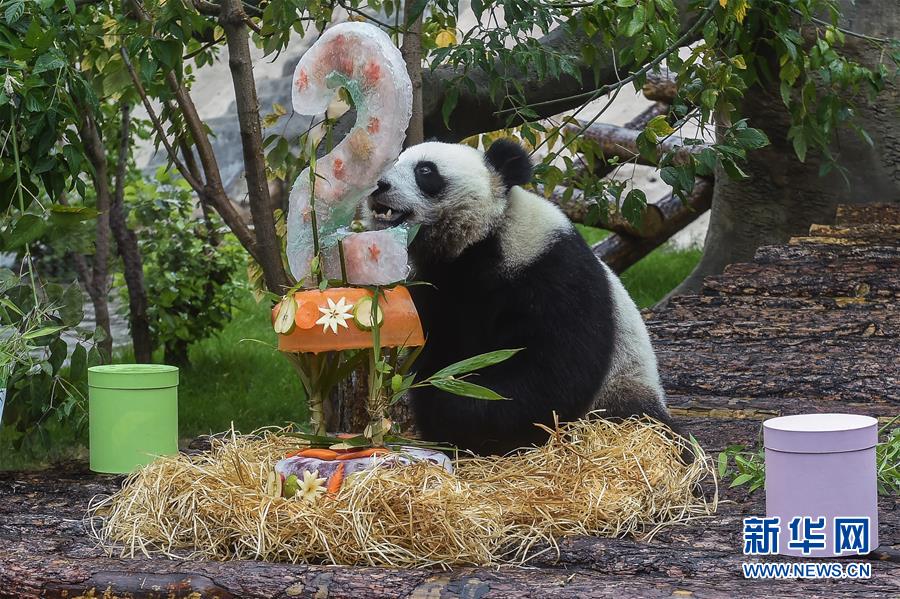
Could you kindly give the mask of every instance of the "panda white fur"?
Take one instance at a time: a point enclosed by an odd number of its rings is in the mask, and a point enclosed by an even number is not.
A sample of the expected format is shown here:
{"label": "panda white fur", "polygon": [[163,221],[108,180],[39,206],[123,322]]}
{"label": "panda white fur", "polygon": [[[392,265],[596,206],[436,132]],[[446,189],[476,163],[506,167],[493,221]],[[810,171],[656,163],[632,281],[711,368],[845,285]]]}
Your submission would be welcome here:
{"label": "panda white fur", "polygon": [[617,418],[645,414],[670,424],[651,343],[640,314],[616,275],[596,257],[563,213],[547,200],[520,187],[531,180],[532,167],[525,149],[510,140],[499,140],[484,153],[465,145],[428,142],[406,149],[367,200],[367,219],[372,228],[384,228],[404,222],[422,225],[410,248],[414,279],[431,284],[410,287],[428,340],[415,366],[421,379],[456,361],[497,349],[525,348],[510,360],[480,371],[472,380],[497,392],[511,401],[487,401],[458,397],[430,387],[413,390],[411,399],[416,424],[425,439],[447,442],[478,453],[501,453],[546,440],[546,434],[533,423],[552,424],[554,411],[562,421],[574,420],[593,410],[605,410],[604,415]]}

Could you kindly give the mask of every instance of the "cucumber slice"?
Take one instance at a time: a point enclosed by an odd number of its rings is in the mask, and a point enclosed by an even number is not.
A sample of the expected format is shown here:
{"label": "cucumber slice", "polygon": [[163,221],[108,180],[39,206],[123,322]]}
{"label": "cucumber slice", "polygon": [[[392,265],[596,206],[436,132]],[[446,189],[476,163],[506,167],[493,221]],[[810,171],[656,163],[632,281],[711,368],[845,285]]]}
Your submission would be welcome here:
{"label": "cucumber slice", "polygon": [[[357,301],[354,310],[354,321],[358,328],[362,330],[371,330],[373,327],[372,313],[373,307],[373,302],[371,297],[366,296]],[[380,326],[383,322],[384,318],[383,311],[379,305],[375,312],[375,322]]]}
{"label": "cucumber slice", "polygon": [[283,490],[283,482],[281,474],[273,470],[268,473],[266,487],[266,494],[270,496],[281,497]]}
{"label": "cucumber slice", "polygon": [[296,494],[299,489],[299,482],[297,476],[292,474],[286,478],[283,484],[282,495],[286,498],[293,498]]}

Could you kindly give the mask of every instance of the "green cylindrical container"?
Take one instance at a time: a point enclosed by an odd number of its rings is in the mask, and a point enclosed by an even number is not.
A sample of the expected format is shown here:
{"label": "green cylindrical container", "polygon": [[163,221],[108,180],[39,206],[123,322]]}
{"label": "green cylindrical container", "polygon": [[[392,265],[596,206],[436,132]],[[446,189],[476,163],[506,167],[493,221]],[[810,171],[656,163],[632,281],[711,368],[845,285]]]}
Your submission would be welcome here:
{"label": "green cylindrical container", "polygon": [[175,454],[178,450],[178,416],[177,401],[178,367],[150,364],[114,364],[88,368],[89,407],[90,470],[104,473],[127,473],[152,461],[158,456]]}

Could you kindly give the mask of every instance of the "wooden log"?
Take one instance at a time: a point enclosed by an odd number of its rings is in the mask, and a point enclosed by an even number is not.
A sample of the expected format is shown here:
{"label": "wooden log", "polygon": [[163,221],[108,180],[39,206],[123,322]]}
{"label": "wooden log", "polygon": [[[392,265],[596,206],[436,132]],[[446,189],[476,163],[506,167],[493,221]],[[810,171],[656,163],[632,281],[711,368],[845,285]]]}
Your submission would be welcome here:
{"label": "wooden log", "polygon": [[[821,225],[813,224],[810,228],[809,236],[800,238],[804,240],[803,243],[816,243],[816,240],[822,239],[821,243],[837,243],[860,244],[871,243],[872,245],[889,244],[897,245],[900,241],[900,224],[873,224],[846,226],[828,225]],[[795,244],[793,238],[790,243]]]}
{"label": "wooden log", "polygon": [[[651,162],[640,155],[637,146],[637,138],[640,132],[623,127],[601,123],[593,123],[583,131],[584,125],[569,125],[565,128],[570,132],[578,133],[597,144],[602,154],[606,159],[617,158],[621,161],[633,161],[637,164],[656,166],[656,162]],[[691,154],[697,153],[708,147],[706,144],[686,145],[684,139],[678,136],[671,136],[661,143],[658,149],[660,155],[669,152],[675,151],[674,164],[681,164],[686,162]]]}
{"label": "wooden log", "polygon": [[839,305],[833,298],[817,298],[811,299],[755,296],[681,296],[662,310],[644,313],[654,336],[660,340],[683,339],[716,339],[721,338],[755,340],[780,339],[824,339],[832,337],[863,342],[868,340],[900,338],[900,305],[890,301],[855,303]]}
{"label": "wooden log", "polygon": [[[670,412],[677,417],[697,419],[755,421],[758,433],[763,420],[779,416],[804,413],[832,413],[836,411],[868,415],[879,418],[885,424],[898,414],[898,406],[879,397],[873,397],[866,401],[837,401],[819,397],[746,397],[714,396],[694,396],[674,393],[667,395],[666,399]],[[706,450],[716,444],[712,442],[708,444],[700,443]],[[728,438],[723,435],[718,436],[722,438]]]}
{"label": "wooden log", "polygon": [[874,263],[847,260],[843,263],[833,264],[732,264],[725,269],[725,274],[715,277],[708,277],[704,282],[704,293],[713,293],[739,295],[774,295],[808,297],[824,295],[848,302],[900,298],[900,273],[895,264],[887,267]]}
{"label": "wooden log", "polygon": [[671,75],[667,69],[659,73],[648,73],[646,82],[642,88],[643,95],[650,100],[672,104],[677,93],[677,85],[675,80]]}
{"label": "wooden log", "polygon": [[644,222],[656,223],[652,229],[641,227],[641,237],[628,234],[628,230],[623,228],[621,233],[617,232],[592,247],[594,254],[603,261],[613,270],[619,274],[665,242],[673,235],[692,222],[711,207],[714,184],[706,179],[698,178],[686,204],[672,195],[658,203],[648,206],[648,212],[657,212]]}
{"label": "wooden log", "polygon": [[900,225],[900,202],[889,203],[883,203],[842,205],[837,206],[835,224],[844,226],[876,224],[885,224]]}
{"label": "wooden log", "polygon": [[[663,102],[656,102],[650,106],[641,113],[629,121],[623,126],[627,129],[631,129],[639,131],[643,131],[647,124],[655,117],[668,114],[670,110],[670,105]],[[604,160],[601,160],[596,163],[593,175],[599,178],[607,176],[617,168],[617,165],[611,164]]]}
{"label": "wooden log", "polygon": [[900,371],[896,368],[897,344],[895,339],[867,339],[863,341],[838,337],[812,338],[780,338],[755,340],[742,337],[729,339],[724,332],[714,338],[686,341],[658,338],[654,343],[664,386],[669,392],[697,396],[768,397],[818,397],[844,401],[865,401],[875,395],[895,404],[900,413]]}

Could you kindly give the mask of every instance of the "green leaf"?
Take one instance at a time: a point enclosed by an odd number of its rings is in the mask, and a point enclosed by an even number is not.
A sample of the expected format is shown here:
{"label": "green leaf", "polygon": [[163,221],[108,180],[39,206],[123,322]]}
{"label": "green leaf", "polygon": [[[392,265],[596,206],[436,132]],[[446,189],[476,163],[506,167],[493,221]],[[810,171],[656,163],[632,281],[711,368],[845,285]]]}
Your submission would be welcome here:
{"label": "green leaf", "polygon": [[85,206],[77,206],[54,204],[50,206],[50,217],[54,224],[65,226],[69,226],[98,217],[98,213],[95,209]]}
{"label": "green leaf", "polygon": [[675,131],[668,122],[666,115],[659,115],[648,122],[645,128],[645,131],[650,131],[655,137],[657,141],[661,138],[664,138],[674,133]]}
{"label": "green leaf", "polygon": [[653,138],[654,135],[652,131],[649,132],[645,130],[638,135],[636,139],[636,145],[641,157],[653,164],[657,163],[657,140]]}
{"label": "green leaf", "polygon": [[452,394],[471,398],[487,400],[504,400],[506,399],[490,389],[463,380],[446,378],[444,379],[429,379],[428,383],[437,388]]}
{"label": "green leaf", "polygon": [[715,152],[712,148],[707,148],[695,155],[698,167],[697,170],[698,174],[702,176],[710,176],[714,174],[717,161],[717,157]]}
{"label": "green leaf", "polygon": [[675,194],[686,200],[686,195],[692,191],[694,184],[693,164],[686,164],[677,166],[666,166],[660,170],[660,176],[667,184],[671,185]]}
{"label": "green leaf", "polygon": [[484,10],[484,5],[483,0],[472,0],[470,4],[472,11],[476,21],[480,21],[482,14]]}
{"label": "green leaf", "polygon": [[640,228],[645,208],[647,204],[647,200],[643,191],[639,189],[631,189],[626,196],[622,205],[622,214],[626,220],[636,228]]}
{"label": "green leaf", "polygon": [[52,51],[41,55],[36,61],[32,73],[35,74],[39,74],[47,71],[58,70],[66,66],[66,62]]}
{"label": "green leaf", "polygon": [[445,95],[444,101],[442,107],[442,115],[444,124],[449,128],[449,118],[457,103],[459,90],[458,84],[451,84]]}
{"label": "green leaf", "polygon": [[22,17],[24,13],[25,4],[23,0],[14,0],[11,4],[7,6],[4,12],[4,19],[8,24],[12,25]]}
{"label": "green leaf", "polygon": [[412,25],[414,21],[422,15],[429,0],[415,0],[409,9],[408,14],[405,14],[404,17],[408,26]]}
{"label": "green leaf", "polygon": [[84,346],[80,343],[78,343],[72,353],[70,364],[70,377],[72,380],[77,382],[86,380],[87,374],[87,352]]}
{"label": "green leaf", "polygon": [[731,488],[745,484],[753,478],[753,474],[741,474],[734,479],[728,488]]}
{"label": "green leaf", "polygon": [[641,30],[643,29],[646,21],[646,8],[642,5],[637,5],[632,13],[632,17],[624,31],[624,35],[627,37],[632,37]]}
{"label": "green leaf", "polygon": [[720,452],[718,456],[718,474],[720,479],[724,478],[727,470],[727,466],[728,458],[726,452]]}
{"label": "green leaf", "polygon": [[734,136],[739,147],[750,150],[754,149],[758,149],[769,145],[770,141],[762,130],[753,128],[743,128],[735,131]]}
{"label": "green leaf", "polygon": [[749,178],[749,175],[745,172],[731,159],[722,159],[722,165],[727,175],[734,180],[745,180]]}
{"label": "green leaf", "polygon": [[477,355],[450,365],[435,373],[431,378],[446,378],[452,376],[456,376],[472,372],[504,361],[510,358],[522,349],[515,349],[499,350]]}
{"label": "green leaf", "polygon": [[805,136],[801,130],[798,130],[792,139],[792,144],[795,152],[800,162],[805,162],[807,151],[807,144]]}
{"label": "green leaf", "polygon": [[151,48],[155,57],[169,70],[175,70],[179,65],[182,58],[183,46],[181,42],[171,39],[164,40],[153,40],[151,43]]}
{"label": "green leaf", "polygon": [[4,249],[7,250],[20,248],[36,240],[42,236],[46,230],[47,226],[46,222],[38,216],[33,214],[25,214],[20,217],[13,227],[11,232],[6,235],[4,242]]}
{"label": "green leaf", "polygon": [[67,346],[65,341],[60,337],[55,337],[48,346],[50,353],[49,362],[53,373],[57,374],[64,361],[67,354]]}
{"label": "green leaf", "polygon": [[73,283],[66,287],[62,294],[61,301],[58,309],[60,318],[65,326],[70,327],[78,326],[84,318],[83,305],[84,297],[78,284]]}

